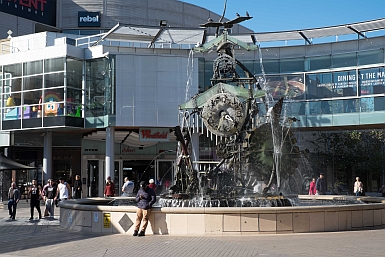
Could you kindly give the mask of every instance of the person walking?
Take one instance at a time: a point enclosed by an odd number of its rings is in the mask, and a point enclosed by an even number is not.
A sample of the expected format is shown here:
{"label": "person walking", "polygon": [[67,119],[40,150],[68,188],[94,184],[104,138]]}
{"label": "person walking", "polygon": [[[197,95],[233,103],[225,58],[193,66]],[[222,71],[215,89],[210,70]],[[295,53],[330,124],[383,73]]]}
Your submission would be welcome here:
{"label": "person walking", "polygon": [[358,196],[362,195],[363,189],[363,183],[361,182],[359,177],[356,177],[356,180],[354,184],[354,190],[353,190],[356,196]]}
{"label": "person walking", "polygon": [[57,188],[56,186],[50,178],[48,181],[48,185],[46,185],[43,189],[42,195],[45,202],[45,207],[48,213],[49,213],[49,217],[52,218],[54,217],[55,197],[57,194]]}
{"label": "person walking", "polygon": [[59,195],[60,201],[63,201],[71,198],[70,191],[71,191],[70,188],[69,184],[66,182],[64,182],[64,180],[61,176],[59,179],[59,184],[57,186],[56,196],[55,196],[54,200],[58,200],[57,199]]}
{"label": "person walking", "polygon": [[327,186],[326,185],[326,181],[324,177],[324,174],[322,173],[320,173],[320,175],[316,182],[316,195],[324,195],[326,194],[326,190]]}
{"label": "person walking", "polygon": [[42,216],[41,215],[40,203],[41,195],[41,190],[40,186],[37,185],[37,181],[34,179],[32,180],[32,184],[29,188],[26,201],[28,204],[28,199],[30,199],[30,215],[31,213],[29,220],[33,220],[34,212],[34,207],[38,211],[39,217],[40,220]]}
{"label": "person walking", "polygon": [[114,197],[115,195],[115,186],[113,182],[111,181],[111,177],[109,176],[108,175],[104,191],[104,196],[107,197]]}
{"label": "person walking", "polygon": [[127,176],[126,178],[125,176],[124,180],[125,182],[122,187],[122,196],[127,196],[125,197],[133,196],[134,182],[130,181]]}
{"label": "person walking", "polygon": [[81,199],[82,189],[82,182],[80,178],[80,175],[76,175],[75,177],[74,188],[74,193],[73,198],[77,199]]}
{"label": "person walking", "polygon": [[10,217],[13,220],[15,220],[17,205],[20,199],[20,192],[18,188],[17,187],[15,182],[12,182],[8,192],[8,209]]}
{"label": "person walking", "polygon": [[[141,181],[140,184],[140,188],[136,196],[136,200],[138,204],[137,206],[137,210],[136,214],[137,214],[134,231],[133,236],[145,236],[145,231],[147,227],[149,218],[151,211],[152,206],[156,201],[156,197],[155,193],[152,189],[148,187],[145,181]],[[140,228],[142,222],[142,227],[140,231]]]}
{"label": "person walking", "polygon": [[316,180],[314,177],[310,183],[309,188],[309,195],[316,195]]}

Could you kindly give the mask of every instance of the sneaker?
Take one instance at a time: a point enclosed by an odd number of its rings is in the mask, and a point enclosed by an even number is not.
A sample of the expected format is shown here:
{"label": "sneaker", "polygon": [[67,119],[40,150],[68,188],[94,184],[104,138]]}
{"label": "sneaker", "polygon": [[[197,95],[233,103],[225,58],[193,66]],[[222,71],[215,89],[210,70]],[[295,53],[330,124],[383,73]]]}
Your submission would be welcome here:
{"label": "sneaker", "polygon": [[15,220],[15,218],[16,217],[12,216],[12,220]]}
{"label": "sneaker", "polygon": [[33,217],[30,217],[29,220],[33,220]]}
{"label": "sneaker", "polygon": [[145,231],[139,231],[141,232],[137,235],[140,237],[141,236],[145,236]]}
{"label": "sneaker", "polygon": [[133,234],[133,236],[138,236],[138,231],[136,229]]}

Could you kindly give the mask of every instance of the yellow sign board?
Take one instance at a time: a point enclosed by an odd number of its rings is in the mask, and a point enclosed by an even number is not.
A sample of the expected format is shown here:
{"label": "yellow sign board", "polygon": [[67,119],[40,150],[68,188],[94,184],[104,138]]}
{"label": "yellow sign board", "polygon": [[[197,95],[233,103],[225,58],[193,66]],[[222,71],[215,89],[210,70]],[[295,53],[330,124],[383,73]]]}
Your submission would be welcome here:
{"label": "yellow sign board", "polygon": [[111,214],[109,213],[103,213],[104,228],[111,228]]}

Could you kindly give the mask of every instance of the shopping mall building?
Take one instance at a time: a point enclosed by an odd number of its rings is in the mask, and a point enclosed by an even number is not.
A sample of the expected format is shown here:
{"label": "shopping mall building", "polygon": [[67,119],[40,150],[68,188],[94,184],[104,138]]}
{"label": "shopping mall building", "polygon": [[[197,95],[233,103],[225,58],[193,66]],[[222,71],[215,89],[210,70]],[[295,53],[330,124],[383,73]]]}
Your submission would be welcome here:
{"label": "shopping mall building", "polygon": [[[22,186],[35,177],[42,183],[49,178],[63,177],[72,184],[76,175],[80,175],[84,184],[83,196],[102,196],[105,177],[112,175],[119,193],[124,176],[134,180],[162,177],[164,181],[173,179],[177,145],[173,130],[183,117],[177,107],[210,87],[213,74],[213,62],[218,54],[214,51],[201,53],[190,50],[215,38],[216,29],[198,27],[210,18],[217,22],[221,16],[201,7],[174,0],[153,1],[149,0],[131,1],[118,0],[111,2],[106,0],[88,1],[72,0],[50,1],[14,1],[2,0],[0,4],[0,37],[1,125],[0,144],[5,155],[18,162],[36,168],[29,170],[5,170],[2,174],[3,195],[12,179]],[[299,133],[299,140],[316,131],[383,129],[385,120],[384,77],[385,19],[321,28],[268,33],[258,33],[238,24],[233,25],[228,34],[249,46],[260,45],[259,50],[250,50],[238,46],[234,55],[258,78],[265,81],[274,99],[286,96],[285,114],[300,120],[293,125]],[[197,168],[203,170],[219,161],[215,154],[215,148],[218,138],[206,131],[196,118],[196,128],[192,141]],[[369,192],[376,190],[383,181],[382,176],[371,176],[371,182],[366,184]],[[331,179],[335,171],[324,170]],[[260,115],[263,120],[264,112],[261,107]],[[352,170],[351,177],[358,173]]]}

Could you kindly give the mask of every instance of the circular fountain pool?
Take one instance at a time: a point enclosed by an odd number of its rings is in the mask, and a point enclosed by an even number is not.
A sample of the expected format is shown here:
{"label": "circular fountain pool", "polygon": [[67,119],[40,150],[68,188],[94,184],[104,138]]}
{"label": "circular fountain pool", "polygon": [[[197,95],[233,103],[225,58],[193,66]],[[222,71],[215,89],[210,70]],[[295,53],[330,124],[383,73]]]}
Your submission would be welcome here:
{"label": "circular fountain pool", "polygon": [[[154,207],[150,217],[150,224],[147,228],[146,234],[193,235],[246,235],[264,233],[296,233],[338,231],[379,228],[385,225],[385,198],[323,195],[325,196],[316,196],[298,195],[299,202],[307,203],[305,206],[273,207]],[[136,216],[136,205],[108,205],[117,200],[135,203],[132,198],[115,197],[117,198],[91,198],[71,200],[60,203],[60,226],[71,230],[101,233],[115,233],[132,234]],[[359,200],[363,204],[352,204]]]}

